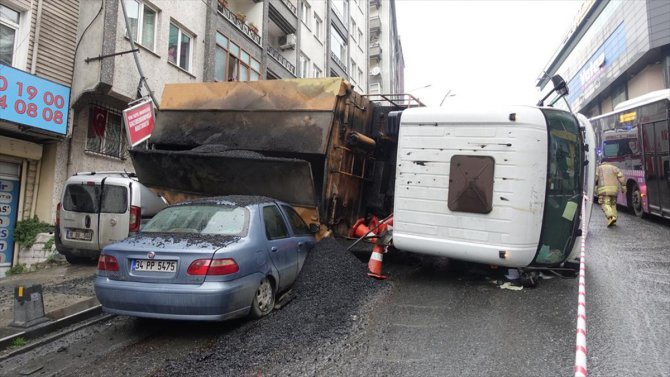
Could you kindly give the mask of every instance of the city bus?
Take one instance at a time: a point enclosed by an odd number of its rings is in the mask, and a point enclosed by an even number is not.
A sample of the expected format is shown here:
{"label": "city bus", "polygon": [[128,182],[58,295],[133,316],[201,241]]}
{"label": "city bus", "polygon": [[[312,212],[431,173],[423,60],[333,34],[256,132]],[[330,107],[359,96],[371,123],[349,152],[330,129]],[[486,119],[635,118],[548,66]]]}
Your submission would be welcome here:
{"label": "city bus", "polygon": [[619,193],[617,203],[628,208],[639,217],[646,215],[654,215],[670,219],[670,143],[669,139],[670,89],[657,91],[623,102],[616,106],[614,111],[592,118],[591,121],[596,135],[597,149],[597,158],[599,162],[609,162],[619,167],[625,176],[627,193]]}

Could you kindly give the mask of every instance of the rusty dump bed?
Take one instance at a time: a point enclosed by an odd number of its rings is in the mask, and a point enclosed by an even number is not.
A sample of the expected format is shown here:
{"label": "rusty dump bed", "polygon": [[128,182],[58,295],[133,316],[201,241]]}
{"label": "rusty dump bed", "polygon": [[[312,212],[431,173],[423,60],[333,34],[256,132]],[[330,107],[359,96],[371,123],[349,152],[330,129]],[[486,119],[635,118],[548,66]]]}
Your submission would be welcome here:
{"label": "rusty dump bed", "polygon": [[[149,149],[136,148],[130,152],[139,180],[146,185],[167,194],[170,201],[198,196],[210,196],[234,194],[265,195],[305,208],[314,208],[321,219],[329,216],[334,223],[341,217],[351,218],[358,208],[364,178],[359,168],[352,168],[355,155],[361,154],[349,150],[344,144],[353,132],[368,135],[371,113],[369,101],[352,90],[350,84],[340,78],[324,78],[215,83],[169,84],[165,86],[154,131],[149,141]],[[361,135],[356,140],[365,140]],[[331,198],[335,205],[328,204]]]}

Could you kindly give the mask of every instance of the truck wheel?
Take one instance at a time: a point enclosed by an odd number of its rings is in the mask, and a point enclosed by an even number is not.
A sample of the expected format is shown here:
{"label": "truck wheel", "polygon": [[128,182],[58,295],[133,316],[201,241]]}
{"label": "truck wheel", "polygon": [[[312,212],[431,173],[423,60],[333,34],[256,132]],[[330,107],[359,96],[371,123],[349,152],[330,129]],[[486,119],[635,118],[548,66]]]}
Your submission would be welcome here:
{"label": "truck wheel", "polygon": [[268,314],[273,310],[275,302],[274,290],[272,284],[266,276],[261,282],[255,294],[252,302],[252,306],[250,312],[250,316],[253,318],[260,318]]}
{"label": "truck wheel", "polygon": [[638,217],[644,217],[644,211],[642,205],[642,200],[640,190],[637,184],[635,184],[632,189],[628,197],[628,206],[631,212],[632,212]]}

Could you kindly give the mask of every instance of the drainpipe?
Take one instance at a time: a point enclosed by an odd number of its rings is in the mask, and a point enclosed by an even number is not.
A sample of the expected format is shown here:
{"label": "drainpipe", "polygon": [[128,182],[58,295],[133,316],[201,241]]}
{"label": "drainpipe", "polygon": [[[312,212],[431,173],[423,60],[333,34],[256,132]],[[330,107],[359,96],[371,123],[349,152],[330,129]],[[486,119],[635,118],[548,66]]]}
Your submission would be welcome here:
{"label": "drainpipe", "polygon": [[34,38],[34,45],[31,58],[31,68],[30,73],[34,75],[36,71],[37,57],[39,46],[41,27],[42,5],[42,0],[38,0],[38,5],[36,18],[35,22],[36,26]]}

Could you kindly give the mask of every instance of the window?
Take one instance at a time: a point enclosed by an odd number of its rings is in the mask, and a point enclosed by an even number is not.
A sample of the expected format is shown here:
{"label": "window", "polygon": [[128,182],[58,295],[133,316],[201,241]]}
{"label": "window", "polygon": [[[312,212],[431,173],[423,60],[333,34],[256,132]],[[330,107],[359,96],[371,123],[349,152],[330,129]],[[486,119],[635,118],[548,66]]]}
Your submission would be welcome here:
{"label": "window", "polygon": [[364,43],[363,33],[359,27],[357,32],[358,36],[358,42],[359,46],[363,47]]}
{"label": "window", "polygon": [[350,64],[350,68],[351,78],[355,80],[354,74],[355,75],[357,71],[357,65],[353,59],[351,59]]}
{"label": "window", "polygon": [[626,85],[625,83],[622,85],[620,85],[614,88],[612,96],[612,108],[614,108],[620,103],[626,100],[627,98]]}
{"label": "window", "polygon": [[548,165],[546,194],[541,235],[536,256],[535,263],[556,263],[565,259],[571,251],[575,241],[574,234],[579,221],[580,207],[582,200],[583,165],[581,159],[583,150],[582,146],[583,142],[580,138],[579,124],[573,114],[551,109],[542,109],[547,123],[549,142]]}
{"label": "window", "polygon": [[10,66],[12,66],[17,46],[17,36],[19,27],[20,15],[17,11],[0,4],[0,63]]}
{"label": "window", "polygon": [[316,78],[321,78],[322,76],[322,71],[315,63],[313,67],[314,71],[313,77]]}
{"label": "window", "polygon": [[293,208],[286,205],[282,205],[282,208],[287,215],[292,229],[295,235],[311,235],[309,228],[300,216]]}
{"label": "window", "polygon": [[132,37],[134,41],[151,50],[155,50],[155,33],[157,16],[157,12],[140,0],[126,0],[126,8],[128,15],[130,27],[129,33]]}
{"label": "window", "polygon": [[216,38],[214,77],[216,81],[256,81],[260,79],[260,62],[252,57],[247,52],[243,50],[236,44],[230,41],[227,37],[220,33],[217,33]]}
{"label": "window", "polygon": [[314,33],[315,35],[318,40],[322,40],[323,35],[322,34],[322,25],[323,23],[320,17],[315,13],[314,14]]}
{"label": "window", "polygon": [[353,18],[352,20],[351,18],[350,27],[350,34],[352,39],[354,43],[357,43],[357,38],[356,40],[357,34],[356,35],[357,25]]}
{"label": "window", "polygon": [[360,84],[362,84],[363,76],[363,72],[361,68],[359,66],[357,74],[357,82]]}
{"label": "window", "polygon": [[345,66],[347,61],[347,45],[344,39],[334,27],[331,27],[331,51]]}
{"label": "window", "polygon": [[449,178],[450,186],[448,192],[448,208],[452,211],[489,214],[492,210],[495,160],[489,156],[480,156],[454,155],[450,161],[450,169]]}
{"label": "window", "polygon": [[268,240],[280,239],[288,237],[288,230],[279,210],[276,206],[272,205],[263,208],[263,218],[265,225],[266,235]]}
{"label": "window", "polygon": [[311,14],[311,7],[306,1],[302,1],[301,4],[301,19],[304,24],[309,28],[311,25],[310,26]]}
{"label": "window", "polygon": [[299,58],[300,66],[300,77],[303,78],[308,78],[309,76],[310,61],[308,57],[301,53]]}
{"label": "window", "polygon": [[249,212],[246,208],[226,205],[199,205],[182,205],[169,207],[161,211],[146,224],[142,231],[148,233],[180,233],[245,236],[247,232],[247,225],[249,217]]}
{"label": "window", "polygon": [[171,22],[170,26],[168,52],[168,61],[187,71],[190,71],[192,56],[192,41],[193,37]]}
{"label": "window", "polygon": [[91,106],[89,118],[89,122],[87,135],[86,150],[89,151],[119,158],[124,157],[125,147],[125,137],[121,114],[113,110],[97,106]]}
{"label": "window", "polygon": [[345,20],[345,23],[348,18],[348,1],[344,0],[332,0],[333,8],[336,12],[335,12],[341,20]]}

